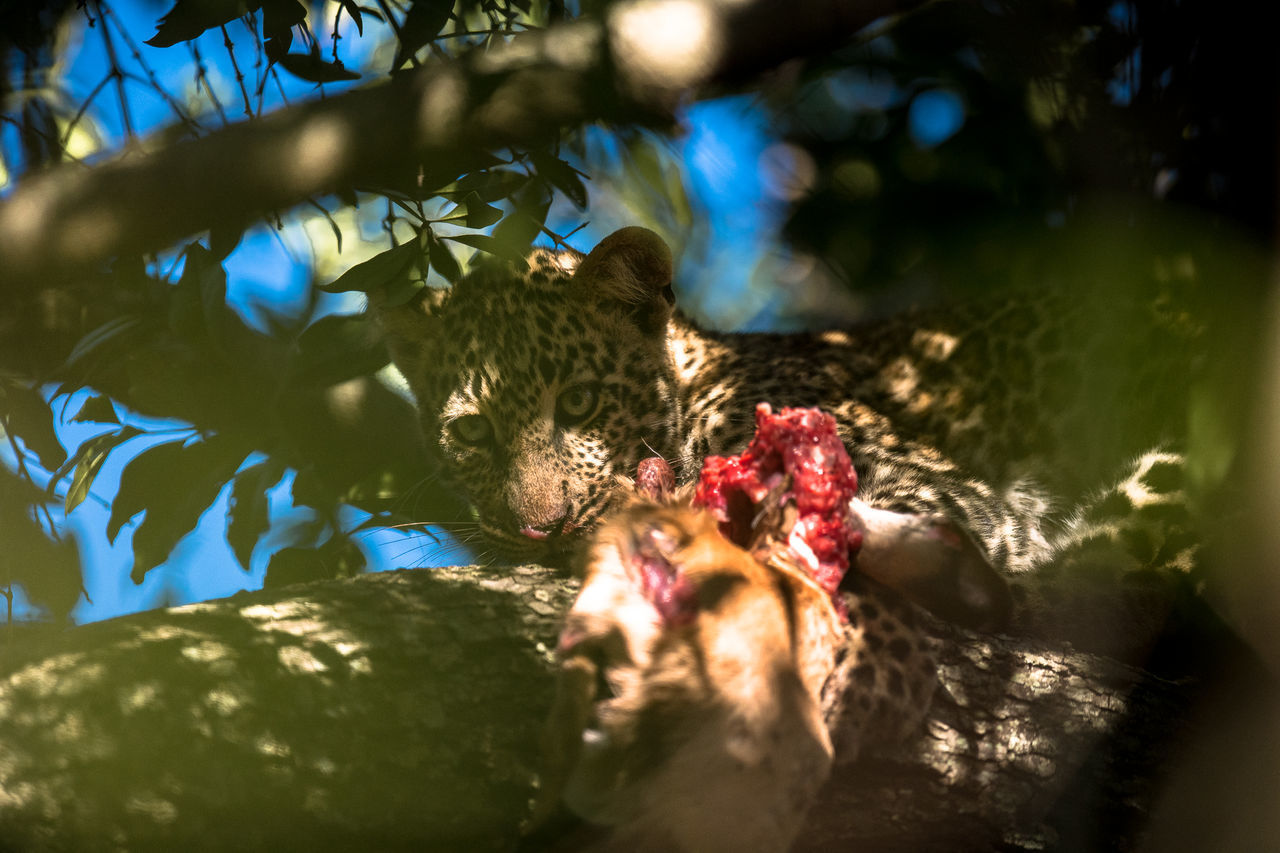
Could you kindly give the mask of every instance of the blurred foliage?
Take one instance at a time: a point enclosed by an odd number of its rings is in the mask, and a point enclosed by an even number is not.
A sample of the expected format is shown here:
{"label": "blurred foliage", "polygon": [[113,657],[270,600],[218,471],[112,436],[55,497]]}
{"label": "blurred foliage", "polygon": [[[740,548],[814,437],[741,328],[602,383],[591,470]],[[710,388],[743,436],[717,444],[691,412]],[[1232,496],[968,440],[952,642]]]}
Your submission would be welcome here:
{"label": "blurred foliage", "polygon": [[[293,471],[292,501],[313,511],[270,560],[268,585],[359,571],[363,560],[339,514],[342,506],[358,506],[379,521],[464,518],[466,511],[432,483],[408,405],[372,377],[387,360],[371,324],[341,294],[377,292],[395,302],[464,274],[474,253],[519,258],[535,239],[563,241],[546,227],[552,207],[611,225],[642,220],[680,247],[711,239],[717,223],[698,221],[672,147],[652,132],[621,126],[587,129],[540,149],[468,152],[463,164],[421,163],[413,187],[359,187],[265,219],[280,232],[301,221],[324,223],[343,259],[315,255],[313,270],[328,269],[298,306],[259,305],[260,323],[228,301],[225,265],[253,223],[231,224],[161,257],[121,257],[98,277],[58,282],[10,300],[0,315],[0,416],[18,466],[0,480],[2,541],[23,543],[1,584],[18,582],[55,617],[68,612],[80,587],[57,521],[87,499],[109,455],[132,442],[150,443],[125,467],[106,531],[112,538],[131,525],[135,581],[164,560],[229,483],[226,537],[244,569],[273,526],[266,493]],[[946,293],[1035,284],[1061,269],[1152,277],[1213,238],[1237,230],[1269,244],[1275,232],[1274,55],[1242,6],[1198,0],[1103,3],[1092,0],[954,0],[887,23],[840,52],[790,64],[754,89],[783,143],[771,150],[768,189],[790,205],[785,233],[793,254],[815,258],[797,288],[832,279],[878,293],[888,305]],[[134,100],[149,92],[172,125],[147,144],[162,144],[287,107],[289,85],[313,84],[304,98],[367,83],[438,58],[458,57],[573,13],[559,0],[175,1],[150,33],[135,32],[107,2],[0,5],[0,97],[0,188],[67,161],[88,161],[138,144]],[[1249,364],[1252,320],[1259,292],[1238,293],[1221,284],[1206,308],[1242,332],[1226,365]],[[85,98],[72,98],[64,82],[74,34],[100,42],[108,59],[100,81]],[[168,80],[154,68],[156,50],[190,52],[190,80]],[[57,422],[104,425],[67,454],[52,424]],[[94,389],[72,417],[54,412],[83,388]],[[141,415],[175,419],[187,426],[156,426]],[[1179,212],[1189,206],[1201,213],[1187,226]],[[608,164],[610,174],[586,174],[591,164]],[[1207,422],[1229,405],[1211,401]],[[607,6],[592,2],[581,14],[601,14]]]}
{"label": "blurred foliage", "polygon": [[[1277,69],[1274,52],[1259,32],[1247,26],[1244,4],[1156,0],[1061,2],[1005,0],[979,3],[935,3],[877,36],[810,64],[795,87],[772,93],[780,123],[808,173],[807,192],[792,211],[786,231],[790,240],[836,266],[842,279],[860,286],[910,292],[979,289],[1019,284],[1028,258],[1102,200],[1147,222],[1167,211],[1190,205],[1207,214],[1203,222],[1220,233],[1233,227],[1269,243],[1276,229],[1275,116]],[[939,93],[959,103],[962,123],[940,141],[920,138],[921,122]]]}

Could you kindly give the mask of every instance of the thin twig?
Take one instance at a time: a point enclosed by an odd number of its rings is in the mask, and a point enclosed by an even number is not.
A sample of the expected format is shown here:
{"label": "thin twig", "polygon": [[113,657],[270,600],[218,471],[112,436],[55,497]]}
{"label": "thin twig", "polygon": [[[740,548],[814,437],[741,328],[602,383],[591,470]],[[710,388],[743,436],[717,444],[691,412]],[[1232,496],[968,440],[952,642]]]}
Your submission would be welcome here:
{"label": "thin twig", "polygon": [[100,1],[96,4],[105,27],[108,23],[113,26],[128,47],[135,62],[147,75],[147,84],[164,99],[177,118],[197,136],[202,129],[198,121],[188,113],[181,103],[164,88],[154,70],[145,59],[137,43],[130,35],[127,29],[122,26],[110,8],[101,6]]}
{"label": "thin twig", "polygon": [[218,115],[222,125],[227,125],[227,119],[224,109],[209,80],[206,66],[195,39],[187,42],[190,51],[197,70],[197,89],[203,87],[207,97]]}
{"label": "thin twig", "polygon": [[331,53],[334,63],[340,62],[338,55],[338,45],[342,37],[339,30],[340,20],[345,7],[341,3],[337,3],[335,9],[331,39],[332,46]]}
{"label": "thin twig", "polygon": [[[131,114],[129,109],[125,84],[125,76],[118,59],[109,27],[104,24],[100,31],[110,67],[109,75],[115,79],[122,123],[127,140],[132,141],[135,136]],[[98,11],[99,17],[103,17],[103,10],[99,0],[95,0],[95,7]]]}
{"label": "thin twig", "polygon": [[247,118],[253,118],[254,114],[249,94],[244,82],[244,75],[240,69],[234,53],[234,44],[225,25],[221,25],[220,29],[224,37],[224,44],[232,67],[235,73],[235,79],[241,91],[244,104],[244,111]]}
{"label": "thin twig", "polygon": [[108,74],[98,83],[94,87],[82,103],[78,111],[68,124],[62,138],[60,147],[65,149],[74,130],[82,119],[94,99],[111,80],[112,76]]}

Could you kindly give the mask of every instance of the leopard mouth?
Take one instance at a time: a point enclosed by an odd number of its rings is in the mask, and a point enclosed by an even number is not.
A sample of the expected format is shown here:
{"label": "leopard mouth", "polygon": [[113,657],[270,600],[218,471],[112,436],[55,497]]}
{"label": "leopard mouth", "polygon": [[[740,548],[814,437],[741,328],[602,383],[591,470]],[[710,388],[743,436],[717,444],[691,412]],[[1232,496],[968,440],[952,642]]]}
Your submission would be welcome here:
{"label": "leopard mouth", "polygon": [[592,532],[598,527],[608,508],[608,503],[600,503],[569,514],[559,521],[548,525],[530,525],[516,526],[519,522],[513,522],[509,525],[495,525],[481,522],[481,528],[497,552],[507,559],[560,561],[572,557]]}

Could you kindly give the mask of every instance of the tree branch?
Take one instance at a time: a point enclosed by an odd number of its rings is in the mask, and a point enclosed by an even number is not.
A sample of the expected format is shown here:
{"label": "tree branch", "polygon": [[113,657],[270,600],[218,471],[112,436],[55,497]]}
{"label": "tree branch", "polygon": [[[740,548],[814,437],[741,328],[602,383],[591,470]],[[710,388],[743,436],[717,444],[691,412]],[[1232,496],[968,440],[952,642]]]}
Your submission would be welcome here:
{"label": "tree branch", "polygon": [[763,0],[742,4],[719,0],[635,0],[615,6],[604,24],[586,19],[519,36],[503,48],[449,63],[436,63],[380,84],[281,111],[260,120],[229,127],[203,138],[160,147],[146,154],[131,153],[90,169],[70,165],[24,181],[0,207],[0,292],[33,285],[55,273],[87,268],[120,254],[155,251],[216,224],[239,221],[299,203],[310,196],[358,186],[412,186],[420,162],[433,174],[458,175],[478,151],[545,142],[559,130],[598,120],[643,123],[670,121],[670,109],[683,97],[766,70],[783,60],[829,49],[877,18],[921,5],[925,0],[787,0]]}
{"label": "tree branch", "polygon": [[[390,573],[296,587],[113,620],[8,647],[0,687],[0,842],[16,849],[314,849],[510,850],[535,786],[538,734],[551,700],[551,646],[575,585],[542,567],[484,570],[475,567]],[[943,636],[940,690],[922,736],[906,746],[839,767],[814,809],[798,850],[1042,849],[1079,840],[1119,848],[1149,804],[1171,740],[1183,733],[1188,690],[1121,664],[1017,639],[951,632]]]}

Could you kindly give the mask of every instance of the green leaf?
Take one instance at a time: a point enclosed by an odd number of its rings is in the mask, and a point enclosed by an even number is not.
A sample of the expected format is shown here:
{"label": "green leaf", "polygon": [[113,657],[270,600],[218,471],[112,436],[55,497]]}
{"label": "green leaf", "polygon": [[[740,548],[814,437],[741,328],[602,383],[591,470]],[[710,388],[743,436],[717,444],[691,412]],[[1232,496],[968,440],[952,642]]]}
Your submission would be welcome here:
{"label": "green leaf", "polygon": [[269,502],[267,492],[282,478],[284,465],[273,460],[266,460],[237,473],[234,479],[227,514],[228,519],[226,537],[241,567],[246,572],[250,571],[250,560],[255,546],[269,526]]}
{"label": "green leaf", "polygon": [[393,288],[412,278],[413,270],[425,268],[421,243],[415,239],[380,253],[352,267],[331,283],[318,286],[321,291],[332,293],[354,291],[367,293],[380,288]]}
{"label": "green leaf", "polygon": [[228,23],[263,6],[263,2],[247,2],[243,0],[177,0],[172,9],[161,18],[157,25],[157,32],[146,44],[156,47],[165,47],[196,38],[206,30]]}
{"label": "green leaf", "polygon": [[148,571],[167,559],[174,546],[195,527],[199,519],[243,461],[250,450],[242,441],[222,434],[216,434],[190,444],[166,443],[150,449],[137,457],[124,470],[108,526],[108,537],[113,539],[123,523],[140,509],[146,509],[146,515],[134,531],[132,541],[134,560],[131,578],[139,583]]}
{"label": "green leaf", "polygon": [[297,340],[298,349],[289,364],[292,381],[299,385],[310,385],[324,387],[356,377],[373,373],[387,363],[388,357],[372,316],[367,313],[353,315],[326,315],[306,328]]}
{"label": "green leaf", "polygon": [[[64,499],[64,513],[69,514],[89,495],[92,485],[102,466],[112,450],[130,439],[142,434],[141,430],[130,426],[126,426],[121,429],[98,436],[85,442],[80,449],[76,456],[74,477]],[[55,482],[62,477],[55,475]]]}
{"label": "green leaf", "polygon": [[87,398],[76,414],[71,419],[71,423],[120,423],[110,399],[104,395],[94,395]]}
{"label": "green leaf", "polygon": [[362,75],[346,68],[340,60],[330,62],[323,60],[316,49],[308,54],[288,53],[278,59],[279,65],[292,74],[304,80],[316,83],[356,80]]}
{"label": "green leaf", "polygon": [[[203,245],[194,242],[185,246],[183,253],[185,257],[183,272],[177,283],[167,290],[168,308],[167,317],[169,329],[176,337],[186,340],[199,339],[205,332],[203,304],[204,294],[207,288],[204,281],[210,272],[210,252]],[[219,266],[213,261],[212,266]]]}
{"label": "green leaf", "polygon": [[311,466],[298,471],[292,483],[291,492],[292,500],[295,506],[307,506],[323,511],[328,511],[335,507],[339,501],[339,496],[325,484],[324,480],[318,475]]}
{"label": "green leaf", "polygon": [[[0,541],[3,545],[4,563],[4,578],[0,591],[12,583],[20,584],[31,601],[47,609],[54,620],[61,620],[71,609],[80,595],[81,577],[75,544],[68,538],[57,541],[52,540],[42,524],[35,519],[32,510],[44,502],[44,494],[26,479],[0,466]],[[0,615],[5,605],[0,601]]]}
{"label": "green leaf", "polygon": [[552,185],[563,192],[579,210],[585,209],[588,203],[588,194],[580,173],[565,161],[544,152],[532,152],[530,158],[538,174]]}
{"label": "green leaf", "polygon": [[107,322],[86,334],[78,341],[64,363],[63,368],[70,368],[96,350],[125,333],[141,325],[141,319],[135,316],[121,316]]}
{"label": "green leaf", "polygon": [[363,553],[347,536],[335,535],[318,548],[306,548],[294,547],[282,549],[274,554],[269,564],[264,586],[268,588],[275,588],[290,584],[337,577],[352,577],[364,570],[366,563]]}
{"label": "green leaf", "polygon": [[460,268],[450,249],[436,237],[434,233],[427,231],[430,265],[438,271],[449,282],[456,282],[461,276]]}
{"label": "green leaf", "polygon": [[113,543],[123,524],[146,508],[149,500],[166,486],[172,473],[180,463],[182,444],[179,440],[156,445],[144,451],[128,463],[122,473],[120,486],[112,502],[112,510],[106,530],[109,542]]}
{"label": "green leaf", "polygon": [[524,253],[515,249],[508,244],[491,236],[480,234],[462,234],[444,237],[443,239],[463,244],[503,259],[515,261],[521,261],[525,260]]}
{"label": "green leaf", "polygon": [[325,567],[318,549],[301,547],[290,547],[278,550],[271,557],[264,582],[264,588],[271,588],[315,580],[332,576]]}
{"label": "green leaf", "polygon": [[263,47],[269,62],[279,62],[286,56],[293,39],[292,27],[304,23],[307,13],[306,7],[296,0],[268,0],[263,5],[264,11],[262,25]]}
{"label": "green leaf", "polygon": [[400,28],[399,43],[391,71],[395,71],[412,58],[420,48],[438,36],[449,20],[453,8],[454,0],[414,0],[411,5]]}
{"label": "green leaf", "polygon": [[460,178],[447,189],[440,192],[439,195],[450,200],[461,201],[474,193],[487,203],[509,198],[530,180],[529,175],[509,169],[495,169],[475,171]]}
{"label": "green leaf", "polygon": [[362,11],[356,0],[339,0],[343,9],[349,15],[356,26],[359,35],[363,36],[363,22]]}
{"label": "green leaf", "polygon": [[209,250],[214,260],[221,262],[231,253],[242,240],[245,230],[245,223],[232,221],[220,223],[211,226],[209,236]]}
{"label": "green leaf", "polygon": [[540,232],[551,205],[552,196],[544,181],[539,180],[528,183],[516,196],[516,210],[504,218],[493,230],[492,236],[515,251],[523,258],[534,240]]}
{"label": "green leaf", "polygon": [[36,454],[44,468],[49,471],[54,471],[66,461],[67,455],[54,430],[54,416],[49,405],[38,391],[20,383],[6,382],[0,385],[0,424],[12,434],[22,438],[26,448]]}
{"label": "green leaf", "polygon": [[461,204],[465,209],[465,227],[476,229],[482,229],[499,221],[503,215],[501,210],[484,202],[477,193],[473,192],[467,195]]}

